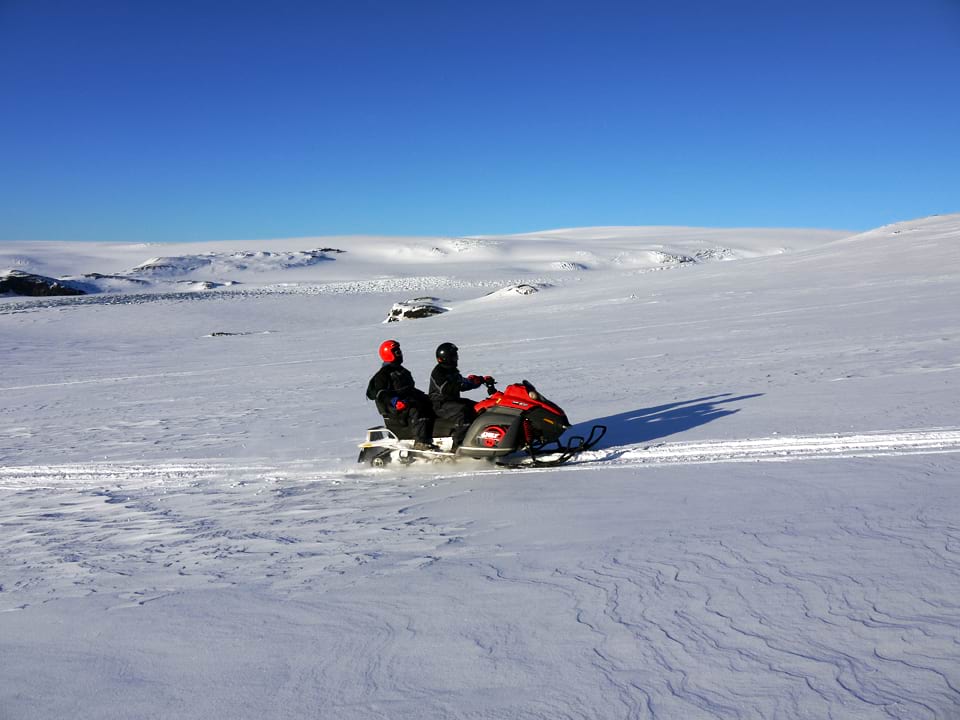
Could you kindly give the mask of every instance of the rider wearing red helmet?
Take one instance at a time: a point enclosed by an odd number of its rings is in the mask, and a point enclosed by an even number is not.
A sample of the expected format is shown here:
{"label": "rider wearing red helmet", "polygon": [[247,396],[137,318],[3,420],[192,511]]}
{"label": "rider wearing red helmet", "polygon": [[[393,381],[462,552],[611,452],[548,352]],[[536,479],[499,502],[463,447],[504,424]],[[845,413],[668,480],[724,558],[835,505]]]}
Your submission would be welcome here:
{"label": "rider wearing red helmet", "polygon": [[416,437],[414,449],[438,449],[433,444],[433,430],[435,415],[429,397],[416,387],[411,373],[402,365],[403,355],[399,343],[395,340],[386,340],[380,345],[379,354],[383,364],[376,374],[369,381],[366,393],[367,398],[376,402],[378,410],[385,417],[393,417],[401,422],[412,426]]}

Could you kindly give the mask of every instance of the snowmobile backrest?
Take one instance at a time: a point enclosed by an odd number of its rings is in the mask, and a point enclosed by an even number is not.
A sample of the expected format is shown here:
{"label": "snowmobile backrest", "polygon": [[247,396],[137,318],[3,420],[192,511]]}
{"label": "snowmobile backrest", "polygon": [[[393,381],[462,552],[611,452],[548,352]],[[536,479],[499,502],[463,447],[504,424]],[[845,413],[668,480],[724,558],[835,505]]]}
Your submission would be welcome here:
{"label": "snowmobile backrest", "polygon": [[387,390],[383,389],[375,395],[375,404],[377,409],[381,416],[386,417],[390,416],[389,401],[389,394]]}

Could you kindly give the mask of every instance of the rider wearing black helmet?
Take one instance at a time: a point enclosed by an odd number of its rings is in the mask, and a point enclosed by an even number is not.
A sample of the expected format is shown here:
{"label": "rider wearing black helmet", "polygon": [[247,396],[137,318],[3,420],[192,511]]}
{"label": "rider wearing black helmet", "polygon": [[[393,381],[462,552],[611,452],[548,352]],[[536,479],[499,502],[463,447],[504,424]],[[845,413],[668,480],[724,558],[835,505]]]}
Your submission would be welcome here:
{"label": "rider wearing black helmet", "polygon": [[461,392],[476,389],[486,382],[493,382],[493,378],[474,375],[462,376],[458,368],[458,347],[452,343],[444,342],[437,347],[436,352],[437,363],[431,374],[429,395],[436,416],[453,422],[452,438],[454,448],[459,447],[470,424],[476,416],[473,401],[459,397]]}

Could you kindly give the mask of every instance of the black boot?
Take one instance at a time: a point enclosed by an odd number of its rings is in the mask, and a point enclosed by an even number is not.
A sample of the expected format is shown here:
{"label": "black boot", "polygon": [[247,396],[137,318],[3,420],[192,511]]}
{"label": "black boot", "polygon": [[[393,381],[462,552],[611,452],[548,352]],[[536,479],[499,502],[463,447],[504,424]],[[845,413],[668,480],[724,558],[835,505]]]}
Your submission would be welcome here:
{"label": "black boot", "polygon": [[452,451],[455,451],[463,444],[469,425],[456,426],[452,431]]}
{"label": "black boot", "polygon": [[421,450],[439,450],[433,443],[433,418],[425,417],[418,417],[414,424],[415,430],[416,441],[414,445],[414,449]]}

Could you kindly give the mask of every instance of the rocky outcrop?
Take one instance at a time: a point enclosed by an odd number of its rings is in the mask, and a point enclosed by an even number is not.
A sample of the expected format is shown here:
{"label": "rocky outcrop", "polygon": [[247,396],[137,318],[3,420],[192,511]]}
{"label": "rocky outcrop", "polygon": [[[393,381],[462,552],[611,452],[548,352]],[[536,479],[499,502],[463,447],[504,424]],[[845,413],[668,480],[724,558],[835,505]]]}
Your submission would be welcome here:
{"label": "rocky outcrop", "polygon": [[95,280],[117,280],[132,284],[149,285],[148,281],[123,275],[108,275],[94,272],[85,274],[82,277]]}
{"label": "rocky outcrop", "polygon": [[438,299],[431,297],[421,297],[408,301],[394,304],[388,316],[384,322],[387,323],[396,322],[407,319],[419,319],[443,313],[448,309],[437,304]]}
{"label": "rocky outcrop", "polygon": [[488,293],[486,297],[497,297],[514,296],[518,295],[522,296],[529,295],[539,292],[544,285],[517,284],[505,287],[491,293]]}
{"label": "rocky outcrop", "polygon": [[154,257],[131,269],[130,274],[142,276],[165,278],[187,275],[200,270],[210,273],[226,273],[249,270],[277,270],[308,267],[316,264],[335,260],[328,254],[333,253],[340,254],[346,251],[336,248],[326,247],[305,251],[280,252],[264,251],[240,251],[229,253],[210,252],[196,255]]}
{"label": "rocky outcrop", "polygon": [[52,278],[16,270],[10,270],[0,275],[0,294],[11,294],[25,296],[43,296],[84,295],[88,293],[84,290],[79,288],[67,281],[62,281]]}

